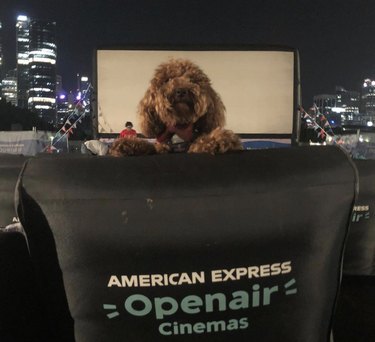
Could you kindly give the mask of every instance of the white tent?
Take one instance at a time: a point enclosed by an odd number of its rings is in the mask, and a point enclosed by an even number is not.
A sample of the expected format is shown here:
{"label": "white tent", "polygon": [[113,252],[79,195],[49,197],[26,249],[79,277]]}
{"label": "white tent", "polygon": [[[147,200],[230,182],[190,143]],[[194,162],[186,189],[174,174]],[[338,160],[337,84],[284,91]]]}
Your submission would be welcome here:
{"label": "white tent", "polygon": [[0,131],[0,153],[19,154],[30,156],[36,155],[38,153],[43,151],[50,144],[52,133],[44,131],[36,131]]}

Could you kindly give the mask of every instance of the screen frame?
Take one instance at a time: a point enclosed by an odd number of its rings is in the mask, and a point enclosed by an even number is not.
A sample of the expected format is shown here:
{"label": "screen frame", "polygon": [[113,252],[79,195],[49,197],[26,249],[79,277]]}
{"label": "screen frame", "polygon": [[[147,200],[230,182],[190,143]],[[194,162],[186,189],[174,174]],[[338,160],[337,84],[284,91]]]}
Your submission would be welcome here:
{"label": "screen frame", "polygon": [[[300,68],[300,61],[298,49],[287,46],[271,45],[248,45],[244,44],[240,45],[155,45],[147,45],[135,45],[113,46],[101,46],[94,50],[93,59],[93,86],[96,96],[93,96],[97,99],[98,81],[98,52],[102,50],[115,51],[123,50],[146,51],[178,51],[182,52],[187,51],[269,51],[292,52],[294,57],[293,88],[293,113],[291,113],[292,125],[292,130],[291,134],[263,134],[253,133],[239,134],[242,139],[253,140],[251,139],[280,140],[289,141],[291,145],[298,145],[300,133],[300,116],[298,110],[301,104],[301,91]],[[119,135],[116,133],[99,133],[98,127],[99,125],[99,119],[98,115],[99,111],[99,104],[97,100],[96,102],[93,106],[92,120],[93,130],[93,135],[95,139],[108,138],[115,138]]]}

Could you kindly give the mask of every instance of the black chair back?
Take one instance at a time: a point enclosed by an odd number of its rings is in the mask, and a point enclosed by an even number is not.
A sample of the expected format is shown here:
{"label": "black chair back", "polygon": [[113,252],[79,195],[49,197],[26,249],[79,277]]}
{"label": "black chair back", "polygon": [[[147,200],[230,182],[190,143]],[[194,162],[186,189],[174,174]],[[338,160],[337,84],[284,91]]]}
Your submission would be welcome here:
{"label": "black chair back", "polygon": [[71,157],[38,157],[27,162],[19,190],[20,196],[19,213],[27,234],[32,260],[38,280],[39,292],[45,297],[41,304],[50,341],[64,335],[66,341],[88,342],[111,341],[226,341],[329,341],[333,313],[340,280],[342,254],[356,187],[355,171],[347,155],[337,148],[306,147],[274,150],[256,150],[217,156],[178,154],[123,158],[83,156]]}

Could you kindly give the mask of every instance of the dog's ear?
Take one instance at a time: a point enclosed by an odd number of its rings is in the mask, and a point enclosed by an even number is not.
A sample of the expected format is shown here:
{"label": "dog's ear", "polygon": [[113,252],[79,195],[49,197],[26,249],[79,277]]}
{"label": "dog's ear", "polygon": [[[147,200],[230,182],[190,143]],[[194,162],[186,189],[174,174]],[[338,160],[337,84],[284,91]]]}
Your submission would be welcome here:
{"label": "dog's ear", "polygon": [[206,90],[207,90],[207,98],[209,99],[209,103],[207,105],[207,111],[205,115],[199,120],[199,127],[202,132],[210,132],[218,127],[223,127],[225,124],[225,113],[226,109],[221,99],[219,94],[209,85]]}
{"label": "dog's ear", "polygon": [[150,138],[159,136],[165,130],[165,126],[160,120],[155,108],[155,94],[149,88],[140,102],[138,108],[138,113],[140,117],[140,124],[142,133],[147,137],[151,137]]}

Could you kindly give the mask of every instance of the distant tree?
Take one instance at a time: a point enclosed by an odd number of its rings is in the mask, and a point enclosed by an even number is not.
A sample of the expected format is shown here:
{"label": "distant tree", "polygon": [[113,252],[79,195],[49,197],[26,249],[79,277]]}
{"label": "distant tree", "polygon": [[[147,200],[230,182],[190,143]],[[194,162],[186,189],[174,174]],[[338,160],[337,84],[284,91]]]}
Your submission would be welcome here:
{"label": "distant tree", "polygon": [[31,130],[34,126],[38,130],[53,130],[53,127],[49,124],[45,122],[35,113],[27,109],[23,109],[16,107],[9,102],[4,99],[0,99],[0,131],[8,131],[12,130],[12,126],[17,126],[21,128],[21,130]]}

